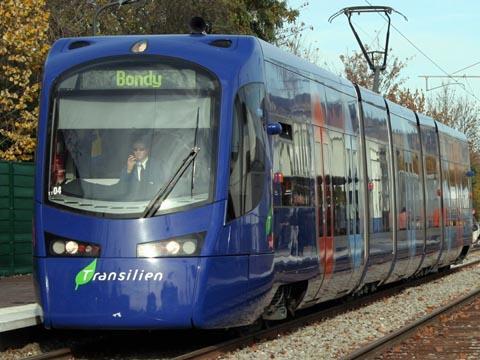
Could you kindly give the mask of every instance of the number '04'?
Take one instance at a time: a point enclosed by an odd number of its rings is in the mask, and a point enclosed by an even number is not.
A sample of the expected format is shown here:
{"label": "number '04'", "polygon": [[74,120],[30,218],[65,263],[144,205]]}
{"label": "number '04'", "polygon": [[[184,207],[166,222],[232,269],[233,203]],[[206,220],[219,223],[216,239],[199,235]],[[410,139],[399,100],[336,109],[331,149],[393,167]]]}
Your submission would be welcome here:
{"label": "number '04'", "polygon": [[61,186],[54,186],[50,192],[50,195],[61,195],[62,191]]}

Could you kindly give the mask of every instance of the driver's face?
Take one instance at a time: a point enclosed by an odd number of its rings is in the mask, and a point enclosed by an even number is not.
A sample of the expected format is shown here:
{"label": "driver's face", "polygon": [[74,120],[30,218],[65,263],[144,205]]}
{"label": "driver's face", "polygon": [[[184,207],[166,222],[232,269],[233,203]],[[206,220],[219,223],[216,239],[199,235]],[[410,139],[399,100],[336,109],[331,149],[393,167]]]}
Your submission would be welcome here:
{"label": "driver's face", "polygon": [[145,145],[146,144],[140,143],[136,143],[133,145],[133,149],[135,157],[138,160],[136,161],[141,161],[145,160],[148,156],[148,150]]}

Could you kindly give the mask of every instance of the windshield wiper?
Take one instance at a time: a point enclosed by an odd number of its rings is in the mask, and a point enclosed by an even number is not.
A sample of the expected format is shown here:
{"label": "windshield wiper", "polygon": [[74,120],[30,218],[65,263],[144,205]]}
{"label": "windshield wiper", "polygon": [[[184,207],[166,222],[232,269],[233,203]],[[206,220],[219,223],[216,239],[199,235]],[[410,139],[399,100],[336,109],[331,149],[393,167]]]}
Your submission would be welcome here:
{"label": "windshield wiper", "polygon": [[[197,114],[195,131],[194,136],[194,142],[193,147],[196,148],[197,146],[197,140],[199,125],[199,111],[200,107],[198,107],[197,110]],[[194,160],[193,162],[192,168],[191,185],[191,196],[193,199],[193,195],[195,180],[196,167],[196,163]]]}
{"label": "windshield wiper", "polygon": [[152,217],[158,210],[163,202],[168,196],[171,192],[188,167],[196,157],[200,149],[197,147],[193,147],[190,152],[180,165],[176,171],[167,182],[165,187],[161,188],[151,201],[150,201],[142,215],[143,218]]}

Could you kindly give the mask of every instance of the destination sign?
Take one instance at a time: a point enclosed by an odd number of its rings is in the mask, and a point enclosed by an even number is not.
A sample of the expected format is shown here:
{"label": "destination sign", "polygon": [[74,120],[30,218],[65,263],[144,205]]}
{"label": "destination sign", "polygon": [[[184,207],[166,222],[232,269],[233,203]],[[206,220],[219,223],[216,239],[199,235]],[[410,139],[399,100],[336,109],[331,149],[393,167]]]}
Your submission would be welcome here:
{"label": "destination sign", "polygon": [[120,70],[116,70],[116,83],[117,87],[140,88],[160,88],[162,84],[162,75],[158,74],[151,70],[142,73],[134,72],[130,73],[126,71]]}
{"label": "destination sign", "polygon": [[160,89],[164,90],[175,89],[195,89],[197,86],[197,74],[195,70],[191,69],[180,69],[164,66],[160,65],[149,67],[147,68],[143,67],[92,69],[73,75],[62,82],[60,89],[90,89],[94,90],[107,89],[150,89],[155,90]]}

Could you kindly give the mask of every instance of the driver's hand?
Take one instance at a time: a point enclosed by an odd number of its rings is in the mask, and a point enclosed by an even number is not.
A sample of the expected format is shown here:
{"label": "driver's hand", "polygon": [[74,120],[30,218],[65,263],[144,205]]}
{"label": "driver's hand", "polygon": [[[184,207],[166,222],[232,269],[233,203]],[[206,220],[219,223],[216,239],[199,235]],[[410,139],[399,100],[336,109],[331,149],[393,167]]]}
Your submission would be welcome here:
{"label": "driver's hand", "polygon": [[130,173],[133,169],[136,163],[137,158],[133,155],[129,155],[128,159],[127,160],[127,172]]}

